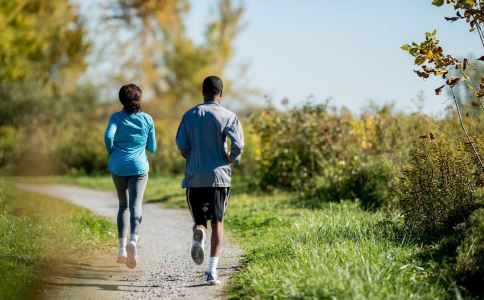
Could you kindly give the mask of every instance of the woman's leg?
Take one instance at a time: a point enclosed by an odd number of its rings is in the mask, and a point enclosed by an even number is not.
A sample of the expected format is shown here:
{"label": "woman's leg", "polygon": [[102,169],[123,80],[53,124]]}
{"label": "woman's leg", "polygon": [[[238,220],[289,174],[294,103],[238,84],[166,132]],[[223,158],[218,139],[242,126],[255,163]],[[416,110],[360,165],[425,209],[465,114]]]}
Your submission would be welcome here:
{"label": "woman's leg", "polygon": [[128,206],[128,176],[118,176],[113,174],[112,176],[115,187],[117,192],[119,203],[119,207],[117,217],[117,223],[119,243],[119,256],[126,257],[126,250],[128,227],[128,219],[129,215]]}
{"label": "woman's leg", "polygon": [[148,178],[148,173],[135,176],[130,176],[128,181],[129,197],[130,223],[130,241],[134,241],[136,244],[138,237],[139,227],[141,223],[142,219],[142,205],[144,192],[147,184]]}

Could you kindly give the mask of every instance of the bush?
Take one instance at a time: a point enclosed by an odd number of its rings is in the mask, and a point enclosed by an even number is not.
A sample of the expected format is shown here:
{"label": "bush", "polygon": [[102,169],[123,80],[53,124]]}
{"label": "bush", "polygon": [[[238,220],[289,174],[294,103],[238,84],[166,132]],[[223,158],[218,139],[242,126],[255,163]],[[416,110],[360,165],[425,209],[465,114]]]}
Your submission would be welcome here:
{"label": "bush", "polygon": [[404,168],[401,183],[401,206],[403,210],[407,227],[421,238],[428,239],[437,239],[443,234],[451,231],[454,226],[465,222],[477,205],[477,196],[476,192],[478,181],[475,165],[470,154],[462,143],[457,143],[443,137],[434,140],[425,139],[420,142],[410,161]]}
{"label": "bush", "polygon": [[[339,201],[345,199],[358,199],[362,207],[366,209],[373,210],[383,207],[392,208],[396,207],[397,197],[397,193],[396,189],[398,168],[388,159],[369,159],[365,163],[358,159],[354,159],[349,165],[342,163],[336,169],[331,172],[327,172],[325,178],[326,183],[321,186],[317,192],[317,199],[325,201]],[[321,205],[321,201],[316,205]]]}
{"label": "bush", "polygon": [[357,198],[361,201],[362,206],[369,209],[375,209],[383,206],[394,207],[397,199],[395,190],[400,164],[414,146],[415,139],[428,125],[424,122],[425,116],[417,114],[410,115],[394,113],[391,106],[375,107],[356,118],[347,109],[335,110],[326,105],[306,105],[287,111],[279,111],[271,108],[252,115],[251,120],[256,132],[260,137],[260,162],[256,172],[260,187],[267,189],[277,187],[299,192],[306,206],[320,206],[319,201],[336,201]]}
{"label": "bush", "polygon": [[461,245],[459,246],[456,267],[456,269],[465,285],[469,289],[473,292],[478,293],[482,295],[484,292],[483,279],[484,281],[484,209],[482,208],[475,211],[471,216],[465,234],[465,238]]}

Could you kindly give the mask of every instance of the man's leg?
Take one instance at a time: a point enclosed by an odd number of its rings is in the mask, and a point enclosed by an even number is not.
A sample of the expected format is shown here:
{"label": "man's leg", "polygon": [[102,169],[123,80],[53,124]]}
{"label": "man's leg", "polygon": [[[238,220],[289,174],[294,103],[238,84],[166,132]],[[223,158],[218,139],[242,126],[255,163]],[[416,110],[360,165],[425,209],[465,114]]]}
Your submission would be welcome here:
{"label": "man's leg", "polygon": [[211,257],[216,257],[220,256],[223,241],[224,229],[224,225],[223,220],[221,221],[212,221],[212,226],[211,247]]}
{"label": "man's leg", "polygon": [[187,188],[186,194],[188,206],[192,215],[193,221],[194,222],[192,243],[191,254],[193,261],[197,264],[202,264],[204,260],[205,252],[205,241],[207,233],[207,220],[203,210],[202,202],[205,196],[204,189],[196,188]]}
{"label": "man's leg", "polygon": [[224,229],[224,225],[223,220],[226,208],[228,203],[229,193],[229,188],[215,188],[214,203],[214,209],[212,218],[211,255],[206,273],[207,275],[207,284],[212,285],[220,284],[221,282],[218,280],[217,271],[216,271],[221,250],[223,241]]}

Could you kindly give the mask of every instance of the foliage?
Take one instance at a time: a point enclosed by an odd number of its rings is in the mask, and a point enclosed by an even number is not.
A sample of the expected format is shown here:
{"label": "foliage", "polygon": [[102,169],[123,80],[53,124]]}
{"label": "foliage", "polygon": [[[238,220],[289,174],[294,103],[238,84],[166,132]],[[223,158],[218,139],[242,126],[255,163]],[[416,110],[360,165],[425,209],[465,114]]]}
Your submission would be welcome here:
{"label": "foliage", "polygon": [[458,253],[456,267],[458,273],[460,274],[461,278],[465,285],[475,293],[484,294],[484,289],[482,285],[482,280],[484,277],[484,209],[482,208],[473,212],[470,218],[465,234],[465,238],[458,249]]}
{"label": "foliage", "polygon": [[86,39],[84,26],[79,16],[77,7],[69,1],[65,0],[40,1],[32,0],[22,1],[16,0],[0,2],[0,48],[0,82],[9,82],[27,79],[32,77],[45,82],[58,82],[66,85],[65,76],[75,76],[85,69],[84,59],[89,49],[89,44]]}
{"label": "foliage", "polygon": [[478,186],[478,179],[475,166],[468,152],[462,144],[449,141],[446,137],[431,139],[424,139],[418,145],[409,162],[402,171],[404,175],[401,181],[401,206],[404,213],[406,225],[417,235],[425,239],[431,239],[435,240],[452,231],[453,227],[461,223],[465,223],[477,204],[476,190]]}
{"label": "foliage", "polygon": [[[363,208],[372,210],[384,207],[388,209],[395,209],[398,199],[396,190],[399,168],[390,160],[384,158],[363,162],[356,160],[352,162],[349,166],[339,166],[343,168],[333,171],[339,174],[331,176],[327,183],[317,190],[317,200],[333,201],[336,199],[358,199]],[[315,204],[321,206],[321,201]]]}
{"label": "foliage", "polygon": [[260,158],[256,171],[260,186],[264,189],[271,189],[277,187],[298,191],[305,201],[304,205],[317,206],[320,200],[360,199],[363,206],[369,208],[377,208],[381,206],[391,206],[395,204],[395,178],[400,165],[413,145],[417,136],[429,129],[427,117],[418,114],[410,115],[392,113],[391,107],[374,108],[374,111],[364,113],[359,117],[355,117],[345,109],[340,112],[332,111],[327,105],[305,106],[284,112],[271,109],[252,114],[251,123],[260,139],[257,143],[256,149],[260,149]]}
{"label": "foliage", "polygon": [[[420,44],[413,42],[412,45],[406,44],[401,47],[403,51],[407,51],[415,58],[414,65],[421,65],[422,70],[414,70],[418,77],[427,78],[431,75],[440,76],[445,80],[445,84],[435,89],[437,95],[441,94],[443,89],[447,86],[452,96],[459,121],[467,143],[470,144],[475,156],[477,165],[481,168],[481,172],[484,172],[484,163],[479,152],[474,145],[474,139],[469,133],[465,125],[465,121],[461,112],[461,104],[457,96],[455,89],[459,83],[464,83],[466,88],[473,92],[482,110],[484,110],[484,103],[481,98],[484,96],[484,77],[480,74],[479,86],[474,85],[475,80],[468,75],[467,69],[472,68],[479,74],[479,69],[467,58],[460,60],[450,55],[444,55],[443,50],[435,36],[436,30],[425,34],[425,41]],[[434,0],[432,3],[437,6],[441,6],[445,3],[453,5],[456,12],[456,17],[447,17],[446,20],[452,22],[464,18],[470,27],[470,31],[477,31],[484,48],[484,35],[481,26],[484,20],[484,13],[481,7],[481,3],[474,0]],[[449,77],[446,75],[453,70],[452,74],[459,75]],[[484,55],[475,62],[484,60]],[[463,10],[464,15],[460,14]],[[425,65],[426,62],[431,66]]]}

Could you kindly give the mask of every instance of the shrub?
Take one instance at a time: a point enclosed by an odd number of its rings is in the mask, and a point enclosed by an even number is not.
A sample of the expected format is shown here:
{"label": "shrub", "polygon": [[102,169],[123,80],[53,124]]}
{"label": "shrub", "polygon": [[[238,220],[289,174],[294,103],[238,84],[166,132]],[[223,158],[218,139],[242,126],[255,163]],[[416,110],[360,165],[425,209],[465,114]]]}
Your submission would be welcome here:
{"label": "shrub", "polygon": [[475,211],[471,216],[465,234],[465,238],[461,245],[459,246],[456,267],[456,269],[467,288],[474,292],[480,293],[482,295],[484,292],[483,282],[484,276],[484,209],[482,208]]}
{"label": "shrub", "polygon": [[407,227],[420,237],[426,239],[437,239],[444,233],[449,232],[458,224],[465,222],[476,206],[477,200],[476,190],[477,184],[476,170],[470,154],[462,143],[457,143],[443,137],[434,140],[425,139],[418,143],[417,149],[412,155],[410,162],[404,168],[401,183],[401,203]]}
{"label": "shrub", "polygon": [[373,210],[383,207],[392,208],[396,207],[397,197],[396,186],[398,177],[396,175],[399,171],[390,160],[386,159],[374,158],[363,162],[359,159],[355,159],[348,165],[341,163],[335,171],[327,173],[326,178],[326,184],[324,184],[317,190],[317,197],[319,200],[332,201],[339,201],[345,199],[358,199],[363,208]]}

